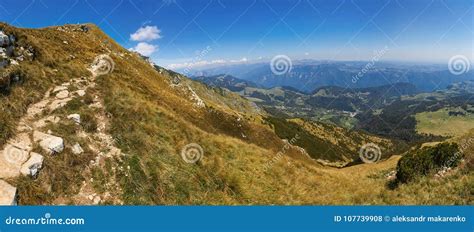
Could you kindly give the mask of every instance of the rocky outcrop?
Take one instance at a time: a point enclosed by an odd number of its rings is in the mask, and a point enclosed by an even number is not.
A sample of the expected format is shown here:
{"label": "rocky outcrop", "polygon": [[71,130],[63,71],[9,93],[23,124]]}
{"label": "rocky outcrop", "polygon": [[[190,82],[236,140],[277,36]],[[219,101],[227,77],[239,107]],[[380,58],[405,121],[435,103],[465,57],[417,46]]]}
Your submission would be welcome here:
{"label": "rocky outcrop", "polygon": [[9,36],[8,36],[2,31],[0,31],[0,46],[8,46],[10,44],[10,40]]}
{"label": "rocky outcrop", "polygon": [[68,90],[65,90],[61,91],[56,94],[56,98],[60,99],[64,99],[68,97],[69,96],[69,92]]}
{"label": "rocky outcrop", "polygon": [[0,91],[4,93],[8,93],[11,85],[20,81],[23,77],[19,73],[10,68],[10,66],[19,66],[21,61],[28,60],[33,60],[35,56],[35,52],[33,48],[29,45],[25,50],[25,48],[16,44],[16,37],[12,34],[8,34],[1,30],[0,31],[0,68],[3,68],[2,74],[0,77]]}
{"label": "rocky outcrop", "polygon": [[1,155],[0,156],[0,178],[11,178],[19,176],[21,165],[28,160],[29,156],[29,152],[18,148],[9,144],[7,144],[4,149],[5,150],[0,151]]}
{"label": "rocky outcrop", "polygon": [[188,88],[190,95],[190,100],[194,102],[194,104],[193,105],[199,108],[201,108],[205,107],[205,103],[204,102],[196,93],[189,85]]}
{"label": "rocky outcrop", "polygon": [[22,175],[29,176],[35,177],[38,173],[41,168],[42,168],[43,164],[44,157],[41,155],[37,153],[32,152],[30,155],[30,157],[22,166],[20,171]]}
{"label": "rocky outcrop", "polygon": [[67,116],[67,118],[73,121],[77,124],[80,124],[81,122],[81,118],[79,114],[71,114]]}
{"label": "rocky outcrop", "polygon": [[88,70],[92,73],[93,77],[95,77],[111,73],[114,70],[115,64],[111,57],[108,55],[104,54],[96,57],[94,61]]}
{"label": "rocky outcrop", "polygon": [[81,144],[76,143],[71,149],[72,153],[76,155],[82,154],[84,151],[80,145]]}
{"label": "rocky outcrop", "polygon": [[62,138],[48,134],[43,133],[38,131],[34,131],[33,134],[33,138],[34,142],[38,142],[42,149],[50,153],[50,154],[54,154],[61,153],[64,149],[64,142]]}

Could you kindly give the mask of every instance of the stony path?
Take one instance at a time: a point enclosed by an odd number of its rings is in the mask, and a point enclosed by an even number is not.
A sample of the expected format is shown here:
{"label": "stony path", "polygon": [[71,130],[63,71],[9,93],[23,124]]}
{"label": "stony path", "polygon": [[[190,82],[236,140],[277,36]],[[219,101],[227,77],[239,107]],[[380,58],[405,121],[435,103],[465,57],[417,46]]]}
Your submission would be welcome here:
{"label": "stony path", "polygon": [[[61,138],[44,129],[50,123],[57,123],[63,120],[72,120],[79,124],[81,115],[73,113],[66,118],[61,118],[53,114],[53,111],[64,106],[70,101],[75,98],[84,96],[89,88],[94,87],[96,74],[92,72],[92,76],[88,78],[84,77],[74,79],[53,88],[47,91],[42,100],[30,106],[27,111],[26,115],[19,119],[17,130],[17,135],[9,140],[0,152],[0,205],[15,205],[17,197],[17,189],[8,183],[8,180],[24,175],[35,178],[41,170],[45,155],[60,155],[65,147],[65,141]],[[98,165],[104,157],[110,157],[122,154],[120,150],[114,146],[114,141],[111,135],[107,134],[108,122],[103,105],[98,96],[95,96],[94,101],[89,107],[93,107],[99,109],[96,117],[98,124],[98,128],[96,132],[92,133],[87,133],[82,130],[76,132],[77,136],[85,138],[88,142],[87,146],[96,154],[96,159],[90,162],[90,166]],[[84,204],[98,204],[101,199],[96,197],[87,183],[83,183],[83,187],[78,195],[77,200]],[[78,143],[71,147],[72,152],[78,154],[82,153],[83,149]],[[41,154],[33,152],[33,147],[39,145],[42,149]]]}

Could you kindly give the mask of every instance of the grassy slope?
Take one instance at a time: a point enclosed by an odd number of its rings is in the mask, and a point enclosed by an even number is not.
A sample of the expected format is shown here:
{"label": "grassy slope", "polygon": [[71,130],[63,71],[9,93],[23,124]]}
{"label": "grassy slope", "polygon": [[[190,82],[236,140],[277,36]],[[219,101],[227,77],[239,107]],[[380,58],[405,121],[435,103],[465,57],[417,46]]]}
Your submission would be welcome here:
{"label": "grassy slope", "polygon": [[[109,160],[108,164],[95,172],[97,178],[115,174],[122,191],[120,196],[125,204],[355,204],[367,204],[466,203],[464,196],[468,183],[472,183],[472,175],[447,180],[450,184],[429,184],[422,183],[390,190],[385,187],[386,181],[382,175],[395,167],[397,157],[372,165],[360,165],[343,169],[321,167],[303,156],[295,149],[284,149],[284,144],[269,127],[261,123],[262,119],[245,101],[232,95],[220,94],[200,84],[184,80],[180,87],[171,87],[168,73],[161,74],[136,55],[125,50],[114,43],[94,26],[90,26],[91,30],[87,35],[76,33],[64,33],[52,28],[38,30],[12,29],[15,33],[27,36],[26,40],[38,48],[39,58],[31,64],[22,64],[27,74],[24,83],[15,87],[10,94],[0,101],[3,119],[1,125],[3,141],[14,133],[15,118],[23,114],[27,105],[38,100],[47,88],[73,77],[90,74],[85,70],[97,54],[109,53],[116,63],[115,72],[99,78],[97,88],[104,100],[106,109],[111,116],[111,132],[118,145],[127,155],[121,159]],[[20,204],[51,204],[58,198],[65,198],[77,192],[82,170],[80,165],[70,168],[71,163],[81,164],[80,160],[66,152],[59,158],[46,158],[47,165],[37,180],[19,179]],[[193,165],[184,163],[179,155],[182,146],[192,142],[198,143],[204,148],[204,159]],[[207,104],[207,108],[196,108],[184,86],[190,85]],[[280,150],[285,154],[268,169],[264,168]],[[428,195],[433,192],[454,196],[450,198]],[[121,168],[121,172],[112,172],[111,168]],[[69,60],[68,55],[73,53],[76,58]],[[236,112],[234,104],[241,105]],[[424,184],[429,187],[417,188]],[[68,45],[62,44],[67,39]]]}
{"label": "grassy slope", "polygon": [[[434,112],[424,112],[416,114],[417,125],[416,128],[418,133],[422,133],[438,135],[445,136],[460,136],[466,134],[470,130],[474,128],[474,114],[469,113],[459,109],[444,108]],[[467,115],[459,116],[451,116],[448,114],[451,110],[460,111],[465,113]]]}
{"label": "grassy slope", "polygon": [[383,158],[389,157],[389,151],[392,151],[394,146],[391,141],[387,139],[383,139],[357,131],[352,131],[332,125],[328,124],[307,121],[300,119],[292,119],[290,120],[272,117],[268,117],[267,121],[274,127],[275,131],[281,138],[289,140],[297,137],[299,138],[294,140],[294,144],[303,148],[307,151],[308,155],[314,159],[319,160],[325,163],[330,163],[335,166],[344,166],[355,161],[359,161],[359,151],[364,144],[371,143],[377,144],[382,150]]}

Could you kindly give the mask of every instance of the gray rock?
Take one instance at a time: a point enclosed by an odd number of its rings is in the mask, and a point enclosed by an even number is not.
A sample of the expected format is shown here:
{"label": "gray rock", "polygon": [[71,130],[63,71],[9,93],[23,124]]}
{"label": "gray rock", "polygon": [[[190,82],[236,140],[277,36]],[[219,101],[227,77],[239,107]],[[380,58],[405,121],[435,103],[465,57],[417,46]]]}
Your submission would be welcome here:
{"label": "gray rock", "polygon": [[0,31],[0,46],[7,46],[11,43],[10,42],[9,36],[8,36],[2,31]]}
{"label": "gray rock", "polygon": [[76,91],[77,95],[83,97],[81,96],[85,96],[86,92],[83,90],[78,90]]}
{"label": "gray rock", "polygon": [[61,153],[64,149],[64,142],[62,138],[55,136],[36,131],[34,131],[33,134],[33,139],[35,142],[39,142],[40,146],[46,151],[53,154],[57,153]]}
{"label": "gray rock", "polygon": [[20,174],[21,165],[29,159],[29,152],[25,151],[7,143],[4,150],[0,152],[0,178],[13,178],[19,176]]}
{"label": "gray rock", "polygon": [[56,98],[60,99],[64,99],[68,97],[69,95],[69,91],[67,90],[64,90],[60,91],[60,92],[56,94]]}
{"label": "gray rock", "polygon": [[30,154],[30,159],[23,164],[20,171],[23,175],[27,176],[31,176],[35,177],[38,173],[42,166],[44,158],[42,155],[33,152],[31,153]]}
{"label": "gray rock", "polygon": [[80,145],[81,144],[76,143],[71,149],[73,154],[78,155],[83,153],[84,151]]}
{"label": "gray rock", "polygon": [[18,61],[11,59],[10,62],[11,65],[19,65]]}
{"label": "gray rock", "polygon": [[67,116],[67,118],[72,120],[73,121],[77,124],[80,124],[81,122],[81,118],[79,114],[71,114]]}

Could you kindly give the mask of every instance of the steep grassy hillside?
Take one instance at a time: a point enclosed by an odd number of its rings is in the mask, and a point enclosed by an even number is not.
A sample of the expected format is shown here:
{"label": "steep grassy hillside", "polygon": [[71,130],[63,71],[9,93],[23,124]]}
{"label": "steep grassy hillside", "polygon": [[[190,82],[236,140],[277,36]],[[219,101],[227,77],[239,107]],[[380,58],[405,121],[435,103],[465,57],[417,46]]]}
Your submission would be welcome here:
{"label": "steep grassy hillside", "polygon": [[[436,184],[435,189],[429,188],[413,191],[417,187],[402,187],[394,190],[388,189],[385,174],[396,168],[397,156],[375,164],[365,164],[339,169],[322,166],[309,157],[294,140],[283,141],[278,128],[268,123],[267,115],[250,102],[235,94],[206,86],[152,64],[137,54],[120,47],[94,25],[70,25],[37,29],[18,29],[2,24],[1,29],[18,37],[18,44],[34,47],[35,57],[30,61],[21,61],[16,70],[21,73],[21,81],[15,81],[1,97],[0,145],[5,145],[6,141],[18,134],[21,127],[17,127],[41,99],[54,102],[58,95],[53,88],[64,88],[72,92],[83,90],[84,94],[73,95],[64,105],[28,118],[43,132],[57,135],[64,139],[65,150],[51,156],[40,149],[39,144],[34,144],[32,150],[45,156],[43,166],[36,178],[25,176],[4,179],[18,188],[18,204],[119,204],[146,205],[163,204],[167,205],[278,204],[429,204],[442,202],[448,204],[473,202],[464,198],[473,175],[455,179],[457,188],[449,188],[442,184]],[[281,127],[303,127],[305,141],[320,141],[322,145],[313,143],[307,152],[313,155],[323,153],[326,147],[338,148],[344,152],[357,150],[358,142],[377,141],[377,137],[357,135],[343,136],[347,131],[331,127],[322,129],[315,125],[303,125],[298,121],[279,120]],[[188,144],[198,144],[202,151],[202,159],[193,163],[185,162],[181,154]],[[104,56],[113,61],[113,68],[99,76],[92,66],[100,56],[99,63],[104,61]],[[424,192],[439,191],[454,197],[446,198],[423,196]],[[71,121],[67,116],[78,113],[81,117],[81,123]],[[78,154],[75,144],[79,144],[84,150]]]}
{"label": "steep grassy hillside", "polygon": [[268,123],[274,127],[276,134],[283,139],[289,140],[296,138],[293,144],[305,149],[309,156],[323,164],[338,167],[343,167],[355,163],[360,163],[359,152],[364,144],[376,144],[381,150],[380,159],[388,158],[389,156],[393,155],[394,145],[390,140],[376,137],[357,131],[352,131],[332,125],[328,124],[307,121],[300,119],[293,119],[289,120],[272,117],[267,118]]}

